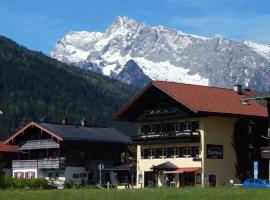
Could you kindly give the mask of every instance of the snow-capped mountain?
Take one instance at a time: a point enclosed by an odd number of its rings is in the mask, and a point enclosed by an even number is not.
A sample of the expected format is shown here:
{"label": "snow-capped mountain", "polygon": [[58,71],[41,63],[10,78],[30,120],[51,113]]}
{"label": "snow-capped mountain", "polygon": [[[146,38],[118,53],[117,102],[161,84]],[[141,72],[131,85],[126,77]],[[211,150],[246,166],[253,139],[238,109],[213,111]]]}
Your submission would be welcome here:
{"label": "snow-capped mountain", "polygon": [[270,46],[247,41],[243,41],[229,40],[219,35],[212,37],[203,37],[184,33],[180,31],[159,26],[151,27],[144,23],[137,22],[127,17],[117,17],[104,33],[98,32],[88,32],[84,31],[76,32],[71,32],[59,40],[51,54],[51,57],[63,62],[86,68],[141,87],[147,83],[150,79],[157,80],[165,80],[179,82],[230,87],[236,83],[242,83],[244,86],[263,91],[270,90],[270,81],[268,84],[268,77],[270,77]]}

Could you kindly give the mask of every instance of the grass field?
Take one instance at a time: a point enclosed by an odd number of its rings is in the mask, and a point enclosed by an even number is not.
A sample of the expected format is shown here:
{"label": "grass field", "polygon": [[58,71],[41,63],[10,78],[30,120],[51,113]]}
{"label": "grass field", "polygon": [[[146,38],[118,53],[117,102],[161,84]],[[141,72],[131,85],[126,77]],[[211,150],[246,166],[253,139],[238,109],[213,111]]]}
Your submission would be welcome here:
{"label": "grass field", "polygon": [[220,188],[207,188],[203,189],[195,188],[171,189],[158,189],[116,190],[105,190],[89,189],[67,190],[38,190],[34,191],[20,190],[4,190],[0,191],[0,200],[30,200],[34,199],[41,200],[73,200],[71,199],[88,200],[164,200],[162,199],[171,200],[177,200],[181,199],[186,200],[226,200],[240,200],[244,199],[253,200],[270,200],[270,189],[261,189],[233,188],[224,187]]}

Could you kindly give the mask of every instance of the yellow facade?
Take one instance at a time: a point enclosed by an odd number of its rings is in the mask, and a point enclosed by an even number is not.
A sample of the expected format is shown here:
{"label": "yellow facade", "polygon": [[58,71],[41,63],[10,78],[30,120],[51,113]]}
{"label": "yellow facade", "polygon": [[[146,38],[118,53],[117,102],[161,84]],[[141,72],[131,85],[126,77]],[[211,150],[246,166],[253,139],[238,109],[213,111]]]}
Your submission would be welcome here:
{"label": "yellow facade", "polygon": [[[238,182],[236,175],[235,166],[236,160],[234,148],[232,146],[232,140],[234,129],[234,125],[237,120],[233,118],[219,117],[207,117],[202,120],[202,127],[203,131],[201,133],[201,138],[203,149],[203,159],[202,161],[204,178],[203,182],[205,186],[208,186],[208,182],[207,178],[209,174],[215,174],[216,176],[217,185],[227,185],[230,179],[234,180],[234,182]],[[212,159],[206,158],[206,144],[214,144],[223,145],[223,159]]]}
{"label": "yellow facade", "polygon": [[[216,185],[223,185],[228,184],[229,180],[232,179],[237,182],[235,175],[235,154],[234,150],[232,146],[232,138],[234,130],[234,126],[236,119],[232,118],[222,117],[204,117],[195,120],[199,120],[200,127],[200,131],[201,139],[199,143],[195,143],[175,142],[168,144],[160,144],[156,143],[152,144],[145,144],[137,145],[137,187],[144,187],[144,172],[154,171],[150,168],[156,166],[168,161],[180,168],[187,168],[194,167],[201,169],[195,172],[197,174],[201,174],[201,186],[209,186],[209,175],[216,175]],[[141,159],[141,150],[144,148],[157,148],[168,147],[168,145],[171,147],[188,146],[186,147],[195,145],[199,146],[199,160],[194,160],[190,157],[180,158],[176,157],[168,158],[157,158]],[[206,153],[207,149],[206,148],[207,144],[214,145],[219,145],[223,146],[223,159],[207,158]],[[159,173],[157,182],[158,186],[164,186],[164,174]],[[176,186],[179,186],[179,179],[176,175]]]}

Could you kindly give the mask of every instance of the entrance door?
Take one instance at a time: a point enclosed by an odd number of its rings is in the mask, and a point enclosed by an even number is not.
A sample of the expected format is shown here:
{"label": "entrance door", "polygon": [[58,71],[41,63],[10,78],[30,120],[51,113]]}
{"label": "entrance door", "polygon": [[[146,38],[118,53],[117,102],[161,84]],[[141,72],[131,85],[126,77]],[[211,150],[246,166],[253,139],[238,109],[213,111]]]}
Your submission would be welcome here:
{"label": "entrance door", "polygon": [[179,174],[180,186],[184,187],[185,186],[194,186],[195,184],[195,173],[193,172],[183,172],[185,173],[181,173]]}
{"label": "entrance door", "polygon": [[212,174],[210,174],[208,178],[209,180],[209,186],[211,186],[215,187],[216,185],[216,175]]}
{"label": "entrance door", "polygon": [[144,186],[147,187],[154,187],[156,184],[156,174],[153,172],[145,172],[144,175]]}

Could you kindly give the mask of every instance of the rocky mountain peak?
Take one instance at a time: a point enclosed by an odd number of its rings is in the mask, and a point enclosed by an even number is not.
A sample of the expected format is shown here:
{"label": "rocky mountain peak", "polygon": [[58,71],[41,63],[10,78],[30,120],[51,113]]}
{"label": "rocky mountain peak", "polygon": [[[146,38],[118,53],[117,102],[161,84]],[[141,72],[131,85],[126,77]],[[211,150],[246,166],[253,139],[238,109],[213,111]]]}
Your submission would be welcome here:
{"label": "rocky mountain peak", "polygon": [[50,56],[61,61],[101,73],[138,86],[143,86],[148,79],[190,83],[206,85],[212,85],[224,87],[230,87],[238,81],[253,89],[264,91],[270,90],[270,84],[267,80],[270,75],[270,46],[247,41],[242,41],[230,40],[219,35],[216,35],[210,38],[184,33],[180,31],[162,26],[158,26],[152,27],[144,23],[136,21],[124,16],[118,16],[107,30],[103,33],[82,31],[69,33],[59,40]]}

